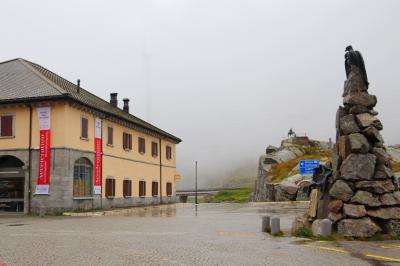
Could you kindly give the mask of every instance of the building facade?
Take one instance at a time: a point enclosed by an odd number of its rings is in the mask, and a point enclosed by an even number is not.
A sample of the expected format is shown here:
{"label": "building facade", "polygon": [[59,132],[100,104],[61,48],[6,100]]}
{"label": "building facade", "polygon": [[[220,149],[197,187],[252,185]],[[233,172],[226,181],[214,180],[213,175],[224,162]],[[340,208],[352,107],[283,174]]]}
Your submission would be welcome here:
{"label": "building facade", "polygon": [[129,113],[129,100],[124,99],[124,109],[118,108],[117,93],[112,93],[110,102],[105,101],[80,87],[79,80],[76,85],[39,65],[23,59],[15,59],[0,64],[0,211],[16,211],[28,213],[38,213],[42,208],[48,213],[58,213],[70,210],[84,210],[121,207],[175,202],[175,186],[180,177],[176,170],[176,145],[182,140],[134,116]]}

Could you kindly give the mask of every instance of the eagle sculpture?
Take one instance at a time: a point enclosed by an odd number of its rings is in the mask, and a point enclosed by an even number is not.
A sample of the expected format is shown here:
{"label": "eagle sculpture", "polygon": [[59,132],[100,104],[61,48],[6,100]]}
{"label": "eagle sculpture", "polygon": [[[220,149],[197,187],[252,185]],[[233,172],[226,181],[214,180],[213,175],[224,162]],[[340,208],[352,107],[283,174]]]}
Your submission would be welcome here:
{"label": "eagle sculpture", "polygon": [[346,75],[348,79],[348,77],[351,71],[351,66],[356,66],[360,69],[362,77],[367,89],[368,89],[369,84],[365,67],[364,61],[362,56],[360,52],[358,51],[353,50],[352,46],[350,45],[346,47],[345,52],[345,63]]}

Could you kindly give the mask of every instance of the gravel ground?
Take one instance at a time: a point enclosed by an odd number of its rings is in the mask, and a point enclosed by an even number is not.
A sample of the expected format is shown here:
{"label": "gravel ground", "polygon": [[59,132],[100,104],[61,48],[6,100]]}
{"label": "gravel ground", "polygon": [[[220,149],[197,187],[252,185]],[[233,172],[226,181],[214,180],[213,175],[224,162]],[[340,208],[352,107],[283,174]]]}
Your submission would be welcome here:
{"label": "gravel ground", "polygon": [[48,217],[44,218],[23,216],[15,217],[0,216],[0,264],[15,265],[291,265],[335,265],[348,266],[363,265],[371,265],[369,261],[350,254],[322,250],[302,245],[302,240],[294,238],[276,238],[260,232],[261,216],[267,214],[281,216],[283,229],[289,229],[294,216],[303,213],[306,207],[306,203],[292,204],[264,204],[201,204],[198,209],[198,216],[195,215],[194,206],[189,204],[180,204],[158,207],[136,208],[135,211],[116,213],[110,216],[90,217]]}

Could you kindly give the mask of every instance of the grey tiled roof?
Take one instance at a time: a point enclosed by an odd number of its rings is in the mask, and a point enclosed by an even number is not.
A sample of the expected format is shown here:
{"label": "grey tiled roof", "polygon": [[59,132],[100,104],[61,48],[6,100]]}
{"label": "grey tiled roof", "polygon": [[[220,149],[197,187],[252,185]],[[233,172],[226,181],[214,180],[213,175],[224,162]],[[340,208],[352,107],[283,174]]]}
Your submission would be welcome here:
{"label": "grey tiled roof", "polygon": [[124,111],[118,108],[113,106],[108,102],[82,88],[77,92],[77,85],[72,83],[56,74],[39,65],[23,59],[15,59],[1,63],[0,64],[0,103],[32,100],[39,99],[67,98],[73,100],[104,113],[132,123],[142,128],[159,134],[176,142],[181,142],[180,139]]}

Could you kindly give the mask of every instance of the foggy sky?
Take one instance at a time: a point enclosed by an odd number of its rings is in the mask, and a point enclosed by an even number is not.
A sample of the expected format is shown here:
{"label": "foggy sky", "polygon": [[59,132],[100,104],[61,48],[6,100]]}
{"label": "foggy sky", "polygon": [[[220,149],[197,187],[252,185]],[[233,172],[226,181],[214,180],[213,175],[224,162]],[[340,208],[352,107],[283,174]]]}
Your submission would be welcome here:
{"label": "foggy sky", "polygon": [[300,135],[306,134],[313,139],[327,140],[335,137],[334,125],[335,113],[340,102],[345,75],[343,59],[345,47],[350,44],[363,54],[370,83],[370,93],[378,96],[377,110],[384,127],[383,136],[388,144],[400,143],[398,114],[400,66],[400,30],[399,1],[348,1],[314,1],[184,0],[101,1],[97,0],[36,1],[1,0],[0,5],[0,61],[21,57],[40,64],[73,82],[80,77],[82,87],[107,100],[110,92],[118,92],[121,107],[123,98],[130,97],[132,113],[183,139],[177,148],[177,167],[182,176],[180,187],[192,187],[194,161],[199,160],[199,180],[223,177],[241,166],[254,164],[256,170],[258,156],[263,153],[268,144],[278,145],[291,126]]}

